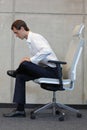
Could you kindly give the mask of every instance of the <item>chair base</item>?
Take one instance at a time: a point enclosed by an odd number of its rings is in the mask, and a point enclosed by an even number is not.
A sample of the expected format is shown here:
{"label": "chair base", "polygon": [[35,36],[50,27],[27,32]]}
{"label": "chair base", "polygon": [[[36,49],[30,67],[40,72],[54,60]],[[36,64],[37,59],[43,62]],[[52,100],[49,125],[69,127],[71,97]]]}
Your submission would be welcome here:
{"label": "chair base", "polygon": [[53,92],[53,97],[52,102],[45,105],[35,110],[30,113],[30,117],[31,119],[35,119],[36,118],[36,114],[40,112],[49,108],[52,108],[52,112],[54,116],[59,115],[59,121],[64,121],[65,114],[64,111],[65,109],[72,112],[76,113],[77,117],[80,118],[82,117],[82,115],[79,110],[76,109],[66,105],[58,103],[56,103],[55,92]]}
{"label": "chair base", "polygon": [[52,108],[53,117],[54,116],[59,115],[59,120],[62,121],[64,120],[65,113],[58,109],[57,104],[53,102],[51,103],[49,103],[45,105],[40,108],[37,109],[33,111],[31,111],[30,116],[31,119],[35,119],[36,118],[36,114],[42,111],[47,109]]}

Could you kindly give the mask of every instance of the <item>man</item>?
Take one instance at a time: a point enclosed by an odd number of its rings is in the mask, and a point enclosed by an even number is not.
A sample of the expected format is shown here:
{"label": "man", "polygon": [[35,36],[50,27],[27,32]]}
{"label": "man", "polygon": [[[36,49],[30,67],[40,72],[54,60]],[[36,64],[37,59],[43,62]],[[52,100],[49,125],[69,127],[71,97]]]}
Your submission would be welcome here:
{"label": "man", "polygon": [[15,87],[13,101],[17,106],[15,110],[9,113],[5,114],[2,115],[5,117],[25,117],[26,115],[24,106],[26,102],[25,99],[26,95],[25,94],[25,85],[26,81],[33,80],[37,78],[44,77],[56,78],[57,77],[56,72],[56,68],[54,64],[47,62],[50,60],[58,60],[55,54],[52,50],[48,42],[44,37],[39,34],[31,32],[29,28],[28,28],[26,23],[22,20],[18,20],[14,21],[11,27],[11,29],[16,36],[21,39],[26,39],[26,41],[29,47],[30,55],[31,56],[23,58],[21,62],[20,63],[19,67],[15,70],[8,70],[7,73],[10,76],[16,78],[15,83]]}

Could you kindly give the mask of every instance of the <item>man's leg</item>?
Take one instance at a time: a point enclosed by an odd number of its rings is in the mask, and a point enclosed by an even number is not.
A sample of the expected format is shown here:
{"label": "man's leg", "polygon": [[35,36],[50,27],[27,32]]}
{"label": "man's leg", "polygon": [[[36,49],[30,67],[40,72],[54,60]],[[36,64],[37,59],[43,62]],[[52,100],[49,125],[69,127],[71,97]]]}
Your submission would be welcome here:
{"label": "man's leg", "polygon": [[52,78],[50,77],[54,78],[58,78],[56,74],[56,70],[57,72],[56,68],[46,67],[42,67],[31,62],[25,61],[24,62],[20,64],[18,68],[15,70],[8,70],[7,73],[9,76],[16,78],[16,75],[19,74],[24,74],[29,76],[30,77],[36,78],[43,77],[48,77]]}
{"label": "man's leg", "polygon": [[29,80],[30,79],[29,76],[23,75],[24,74],[19,74],[16,76],[15,87],[13,101],[15,103],[16,107],[16,109],[9,113],[5,114],[2,115],[5,117],[25,117],[26,115],[24,108],[25,102],[25,98],[26,98],[25,94],[25,90],[26,86],[25,88],[25,82]]}
{"label": "man's leg", "polygon": [[28,81],[32,79],[32,78],[29,77],[29,76],[21,74],[19,74],[16,76],[15,87],[14,93],[13,102],[17,104],[18,106],[17,105],[18,110],[23,110],[25,109],[21,106],[24,106],[26,101],[26,86],[25,88],[26,81]]}

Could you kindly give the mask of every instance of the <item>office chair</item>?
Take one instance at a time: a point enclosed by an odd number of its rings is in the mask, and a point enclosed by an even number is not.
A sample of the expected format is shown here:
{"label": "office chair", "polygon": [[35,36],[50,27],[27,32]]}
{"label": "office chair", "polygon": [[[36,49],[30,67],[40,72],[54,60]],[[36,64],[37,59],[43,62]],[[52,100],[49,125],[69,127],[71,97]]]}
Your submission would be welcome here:
{"label": "office chair", "polygon": [[[59,115],[59,121],[64,121],[65,113],[61,111],[64,109],[68,110],[72,112],[76,113],[77,117],[80,118],[82,117],[82,115],[79,110],[78,110],[67,105],[61,104],[56,102],[56,92],[59,91],[66,91],[64,90],[72,91],[74,88],[74,86],[76,78],[76,72],[77,64],[78,62],[83,48],[84,42],[83,34],[84,26],[83,24],[79,25],[78,25],[74,28],[73,33],[73,38],[72,43],[71,41],[66,55],[65,61],[47,61],[50,62],[56,65],[57,69],[57,73],[59,78],[58,79],[48,78],[42,78],[36,79],[33,81],[39,84],[40,84],[41,88],[46,90],[48,91],[52,91],[53,93],[52,102],[45,105],[40,108],[39,108],[35,110],[31,111],[30,116],[31,119],[35,119],[36,118],[36,114],[39,112],[48,108],[52,108],[53,115]],[[62,68],[61,70],[61,66],[62,64]]]}

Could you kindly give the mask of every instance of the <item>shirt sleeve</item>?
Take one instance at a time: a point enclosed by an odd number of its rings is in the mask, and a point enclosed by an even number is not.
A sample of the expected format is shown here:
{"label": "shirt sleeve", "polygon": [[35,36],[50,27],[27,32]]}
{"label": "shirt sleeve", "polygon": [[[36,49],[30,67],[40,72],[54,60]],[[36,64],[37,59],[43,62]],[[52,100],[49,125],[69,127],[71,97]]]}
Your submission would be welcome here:
{"label": "shirt sleeve", "polygon": [[35,56],[34,54],[34,56],[30,58],[31,62],[38,64],[39,63],[44,59],[46,59],[47,56],[51,54],[51,51],[47,50],[43,48],[44,49],[42,49],[38,52],[37,52]]}

